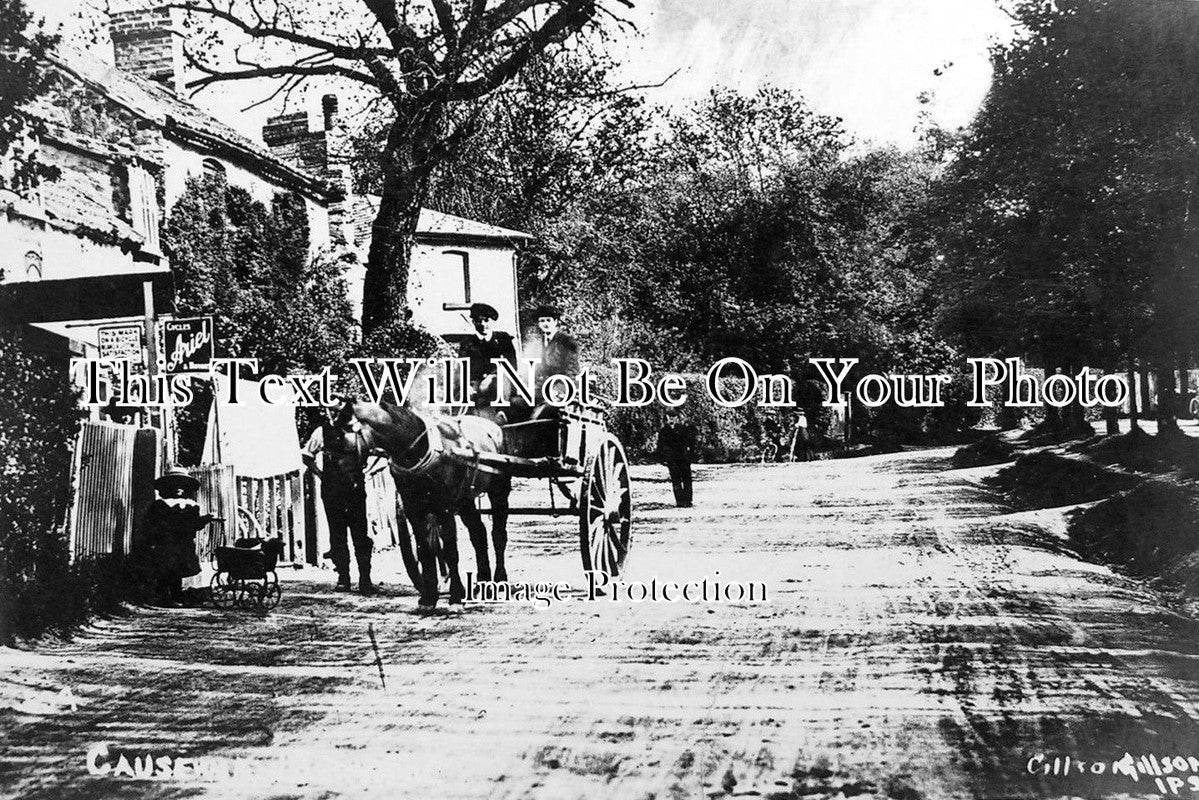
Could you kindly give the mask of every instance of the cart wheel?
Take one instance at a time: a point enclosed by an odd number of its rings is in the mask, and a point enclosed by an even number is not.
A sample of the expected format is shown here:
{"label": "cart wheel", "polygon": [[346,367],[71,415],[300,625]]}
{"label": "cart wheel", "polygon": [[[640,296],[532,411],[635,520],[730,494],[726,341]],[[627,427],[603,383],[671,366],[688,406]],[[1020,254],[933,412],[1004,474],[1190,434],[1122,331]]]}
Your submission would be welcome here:
{"label": "cart wheel", "polygon": [[272,573],[263,586],[261,595],[260,604],[264,609],[269,610],[275,608],[281,600],[281,588],[276,575]]}
{"label": "cart wheel", "polygon": [[580,542],[584,571],[601,571],[611,576],[619,575],[630,545],[631,520],[631,492],[627,458],[619,441],[609,435],[601,441],[595,453],[587,460],[580,489]]}
{"label": "cart wheel", "polygon": [[210,581],[210,600],[213,606],[217,608],[226,609],[231,608],[234,604],[235,600],[233,588],[230,583],[225,573],[219,572],[215,572]]}

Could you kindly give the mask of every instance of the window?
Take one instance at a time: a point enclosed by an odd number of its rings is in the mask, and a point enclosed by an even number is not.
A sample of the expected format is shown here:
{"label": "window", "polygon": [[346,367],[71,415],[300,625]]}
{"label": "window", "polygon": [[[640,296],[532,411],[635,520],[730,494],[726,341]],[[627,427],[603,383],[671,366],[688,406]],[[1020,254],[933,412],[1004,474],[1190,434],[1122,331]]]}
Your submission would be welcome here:
{"label": "window", "polygon": [[202,163],[203,172],[206,177],[210,176],[219,178],[223,180],[226,176],[226,167],[219,161],[212,158],[205,158]]}
{"label": "window", "polygon": [[157,251],[159,247],[158,212],[155,181],[152,175],[142,167],[130,165],[128,169],[128,184],[130,203],[130,219],[132,227],[143,236],[145,248]]}
{"label": "window", "polygon": [[30,280],[39,280],[43,277],[42,268],[43,261],[41,254],[35,250],[30,250],[25,253],[26,277]]}
{"label": "window", "polygon": [[450,276],[447,281],[447,288],[452,288],[454,294],[458,294],[456,290],[460,280],[462,302],[467,304],[471,303],[471,286],[469,260],[469,254],[462,251],[444,251],[444,255],[449,259]]}

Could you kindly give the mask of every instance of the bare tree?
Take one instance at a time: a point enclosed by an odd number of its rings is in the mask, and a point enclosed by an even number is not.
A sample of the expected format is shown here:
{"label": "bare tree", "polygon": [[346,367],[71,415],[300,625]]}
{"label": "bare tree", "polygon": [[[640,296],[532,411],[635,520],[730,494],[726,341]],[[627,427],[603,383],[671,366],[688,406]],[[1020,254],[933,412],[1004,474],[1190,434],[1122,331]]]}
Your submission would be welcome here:
{"label": "bare tree", "polygon": [[[310,8],[294,8],[283,0],[181,0],[170,5],[210,24],[206,35],[189,43],[188,59],[203,75],[187,84],[196,90],[223,81],[266,78],[280,80],[278,91],[290,91],[311,77],[337,78],[361,85],[394,108],[394,117],[380,152],[381,197],[368,258],[362,323],[367,334],[404,314],[412,237],[432,173],[469,136],[478,116],[449,114],[454,105],[479,101],[512,79],[534,56],[604,22],[629,24],[617,15],[616,7],[633,8],[634,0],[371,0],[326,4],[323,21],[315,21]],[[252,58],[236,47],[232,60],[220,58],[225,31],[258,45]]]}

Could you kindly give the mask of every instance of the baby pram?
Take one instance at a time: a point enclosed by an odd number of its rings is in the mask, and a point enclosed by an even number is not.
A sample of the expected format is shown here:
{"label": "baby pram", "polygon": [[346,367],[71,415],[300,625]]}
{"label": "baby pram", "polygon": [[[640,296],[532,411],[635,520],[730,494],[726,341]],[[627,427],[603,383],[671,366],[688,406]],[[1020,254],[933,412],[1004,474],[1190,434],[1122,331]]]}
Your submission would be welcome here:
{"label": "baby pram", "polygon": [[282,551],[282,542],[277,539],[245,538],[236,540],[233,547],[221,546],[214,549],[215,572],[210,583],[212,604],[219,608],[253,608],[265,610],[274,609],[281,597],[281,589],[275,568]]}

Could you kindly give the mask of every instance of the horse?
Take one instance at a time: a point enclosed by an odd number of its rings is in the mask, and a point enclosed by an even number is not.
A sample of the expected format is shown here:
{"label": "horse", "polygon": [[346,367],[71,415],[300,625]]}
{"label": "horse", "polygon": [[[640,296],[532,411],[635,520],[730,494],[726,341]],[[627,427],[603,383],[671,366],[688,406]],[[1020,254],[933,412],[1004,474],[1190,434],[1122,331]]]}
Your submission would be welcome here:
{"label": "horse", "polygon": [[[447,456],[444,451],[452,446],[474,453],[500,453],[504,435],[498,424],[481,416],[468,415],[450,419],[439,419],[385,401],[380,404],[354,402],[353,411],[368,446],[382,450],[388,455],[391,472],[417,544],[419,606],[430,609],[436,605],[439,595],[437,562],[440,554],[450,576],[449,603],[462,602],[466,592],[459,575],[455,514],[461,517],[468,530],[476,558],[478,581],[507,582],[506,561],[508,502],[512,478],[466,459]],[[495,572],[491,570],[486,529],[474,499],[483,492],[489,496],[492,514],[492,542],[495,553]]]}

